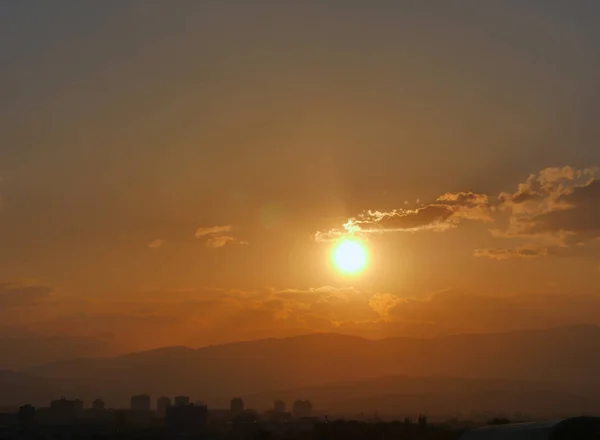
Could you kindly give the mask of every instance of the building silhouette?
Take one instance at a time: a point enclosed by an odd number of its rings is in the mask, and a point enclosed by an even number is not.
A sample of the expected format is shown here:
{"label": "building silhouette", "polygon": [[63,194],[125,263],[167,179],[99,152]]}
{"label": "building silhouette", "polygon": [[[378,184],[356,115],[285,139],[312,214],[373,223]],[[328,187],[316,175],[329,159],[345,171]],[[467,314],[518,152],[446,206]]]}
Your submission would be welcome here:
{"label": "building silhouette", "polygon": [[297,418],[310,417],[312,414],[312,405],[310,401],[306,400],[298,400],[294,402],[292,410],[293,416]]}
{"label": "building silhouette", "polygon": [[163,417],[166,416],[166,412],[168,407],[171,406],[171,400],[170,398],[165,396],[166,397],[160,397],[157,401],[157,411],[159,415]]}
{"label": "building silhouette", "polygon": [[274,411],[277,413],[284,413],[286,409],[286,405],[284,401],[280,400],[276,400],[274,403]]}
{"label": "building silhouette", "polygon": [[186,405],[176,405],[167,407],[166,414],[166,428],[173,433],[184,434],[196,434],[203,431],[207,424],[207,406],[197,406],[193,404],[188,404]]}
{"label": "building silhouette", "polygon": [[34,424],[35,420],[36,408],[31,405],[27,404],[19,408],[18,415],[18,422],[21,427],[28,427]]}
{"label": "building silhouette", "polygon": [[231,400],[230,407],[231,414],[234,416],[238,415],[244,412],[244,403],[242,399],[240,398],[235,398]]}
{"label": "building silhouette", "polygon": [[83,407],[83,403],[80,399],[70,400],[63,397],[60,399],[51,401],[49,412],[50,421],[58,423],[65,423],[72,420],[82,413]]}
{"label": "building silhouette", "polygon": [[146,394],[136,395],[131,397],[131,402],[130,409],[136,411],[150,411],[151,405],[151,397]]}
{"label": "building silhouette", "polygon": [[50,404],[50,408],[55,411],[62,412],[75,413],[83,409],[83,403],[80,399],[70,400],[63,397],[57,400],[52,400]]}
{"label": "building silhouette", "polygon": [[103,411],[105,408],[105,402],[101,399],[97,399],[93,401],[92,405],[92,409],[98,411]]}
{"label": "building silhouette", "polygon": [[186,406],[190,404],[190,398],[187,396],[178,396],[174,398],[175,404],[175,406]]}

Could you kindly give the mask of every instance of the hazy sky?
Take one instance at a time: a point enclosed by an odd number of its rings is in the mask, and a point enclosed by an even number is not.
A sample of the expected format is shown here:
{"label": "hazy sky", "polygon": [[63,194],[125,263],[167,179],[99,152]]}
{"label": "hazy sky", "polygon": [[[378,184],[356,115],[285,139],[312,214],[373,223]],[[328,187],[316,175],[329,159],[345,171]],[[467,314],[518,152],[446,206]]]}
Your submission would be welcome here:
{"label": "hazy sky", "polygon": [[[39,335],[54,336],[66,352],[140,349],[169,344],[200,345],[231,340],[320,331],[342,331],[372,337],[497,330],[600,321],[600,186],[594,166],[600,164],[600,27],[600,4],[596,1],[515,0],[497,1],[286,1],[108,0],[0,1],[0,312],[3,334],[27,339],[35,353]],[[360,276],[342,276],[329,262],[332,240],[345,233],[344,223],[367,242],[372,262]]]}

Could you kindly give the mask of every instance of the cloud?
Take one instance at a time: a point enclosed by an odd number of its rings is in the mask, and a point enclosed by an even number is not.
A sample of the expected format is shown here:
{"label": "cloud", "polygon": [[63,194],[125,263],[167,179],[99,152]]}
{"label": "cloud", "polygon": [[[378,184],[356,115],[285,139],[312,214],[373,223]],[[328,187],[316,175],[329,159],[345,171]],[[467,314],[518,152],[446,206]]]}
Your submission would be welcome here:
{"label": "cloud", "polygon": [[585,243],[600,237],[600,181],[595,178],[596,169],[579,170],[571,167],[548,168],[535,175],[530,175],[526,182],[519,185],[515,193],[500,193],[499,200],[503,203],[502,208],[510,213],[509,224],[505,230],[492,230],[493,234],[498,237],[516,237],[536,239],[559,246],[567,246]]}
{"label": "cloud", "polygon": [[241,244],[242,245],[248,244],[248,242],[240,240],[232,235],[227,233],[231,232],[234,228],[230,225],[221,225],[223,226],[204,227],[197,230],[195,234],[195,238],[203,238],[205,241],[205,246],[211,248],[220,248],[229,243]]}
{"label": "cloud", "polygon": [[326,231],[316,231],[315,240],[319,242],[332,241],[346,234],[361,234],[391,232],[409,232],[432,231],[438,232],[456,228],[462,221],[467,220],[490,222],[494,220],[491,212],[492,208],[487,195],[468,192],[446,193],[437,198],[436,202],[414,209],[397,209],[385,212],[370,210],[350,219],[344,224],[342,229],[333,229]]}
{"label": "cloud", "polygon": [[148,244],[148,247],[154,249],[162,247],[166,241],[162,239],[156,239],[154,240]]}
{"label": "cloud", "polygon": [[480,205],[484,205],[489,203],[488,196],[484,194],[479,194],[471,192],[460,192],[456,193],[446,193],[441,196],[436,200],[439,202],[453,202],[461,204]]}
{"label": "cloud", "polygon": [[389,318],[389,311],[398,304],[399,304],[405,300],[393,294],[387,293],[375,293],[369,300],[369,306],[383,318]]}
{"label": "cloud", "polygon": [[224,235],[214,235],[210,236],[206,239],[205,245],[210,248],[218,248],[222,247],[228,243],[234,243],[238,241],[235,237]]}
{"label": "cloud", "polygon": [[367,215],[363,215],[360,220],[356,220],[352,223],[356,225],[362,230],[369,230],[369,227],[389,231],[402,231],[435,230],[444,230],[455,226],[450,220],[454,212],[451,207],[447,205],[435,204],[413,210],[397,210],[390,212],[374,212],[370,211]]}
{"label": "cloud", "polygon": [[497,248],[475,249],[473,253],[474,257],[484,257],[499,260],[505,260],[517,258],[536,258],[546,256],[548,255],[548,248],[531,245],[528,245],[515,248]]}
{"label": "cloud", "polygon": [[397,232],[446,231],[456,228],[466,221],[495,223],[495,227],[490,229],[491,235],[498,239],[521,239],[522,243],[510,248],[504,246],[477,249],[472,253],[476,257],[485,257],[501,260],[513,258],[530,258],[548,255],[559,247],[566,248],[576,245],[583,245],[600,238],[600,182],[597,178],[600,169],[596,167],[581,169],[569,166],[546,168],[528,176],[525,182],[518,184],[515,192],[501,192],[496,197],[476,192],[445,192],[432,202],[413,209],[397,209],[389,211],[369,210],[349,219],[339,228],[317,231],[314,236],[317,243],[334,241],[345,235],[357,235],[375,233]]}
{"label": "cloud", "polygon": [[205,236],[221,234],[227,232],[231,231],[233,229],[231,225],[223,225],[221,226],[205,227],[197,229],[195,236],[197,238],[205,237]]}

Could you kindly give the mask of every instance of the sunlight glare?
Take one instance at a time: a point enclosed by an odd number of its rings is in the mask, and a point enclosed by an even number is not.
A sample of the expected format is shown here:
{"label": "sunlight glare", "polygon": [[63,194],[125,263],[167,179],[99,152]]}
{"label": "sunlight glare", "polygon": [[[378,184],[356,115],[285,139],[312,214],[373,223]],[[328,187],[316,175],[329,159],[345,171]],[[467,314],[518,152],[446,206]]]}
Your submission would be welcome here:
{"label": "sunlight glare", "polygon": [[360,272],[366,267],[368,260],[366,247],[359,240],[348,239],[344,239],[334,247],[332,256],[335,266],[341,271],[345,273],[352,274]]}

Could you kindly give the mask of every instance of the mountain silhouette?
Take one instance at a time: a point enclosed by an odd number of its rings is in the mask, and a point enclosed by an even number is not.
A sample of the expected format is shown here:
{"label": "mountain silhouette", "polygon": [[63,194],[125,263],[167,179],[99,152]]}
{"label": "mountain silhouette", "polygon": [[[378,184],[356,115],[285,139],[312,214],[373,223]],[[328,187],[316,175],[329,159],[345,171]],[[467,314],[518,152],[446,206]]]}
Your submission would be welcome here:
{"label": "mountain silhouette", "polygon": [[[275,390],[290,390],[323,385],[341,381],[352,382],[388,376],[479,378],[501,378],[512,381],[547,382],[576,395],[585,395],[600,389],[597,372],[600,368],[600,326],[572,326],[542,330],[520,331],[494,334],[470,334],[428,339],[396,338],[369,340],[358,337],[334,334],[315,334],[287,338],[225,344],[194,349],[183,347],[169,347],[110,358],[85,358],[48,364],[22,370],[28,375],[53,381],[54,386],[63,389],[63,384],[79,397],[87,401],[101,395],[111,405],[125,405],[131,394],[145,392],[153,396],[186,394],[203,400],[214,406],[226,406],[230,398],[237,395],[251,396]],[[16,396],[14,389],[9,395],[0,386],[0,396]],[[474,392],[489,390],[489,387],[477,387]],[[497,389],[506,390],[507,386],[499,385]],[[353,397],[340,395],[340,400]],[[414,388],[414,392],[425,392]]]}

